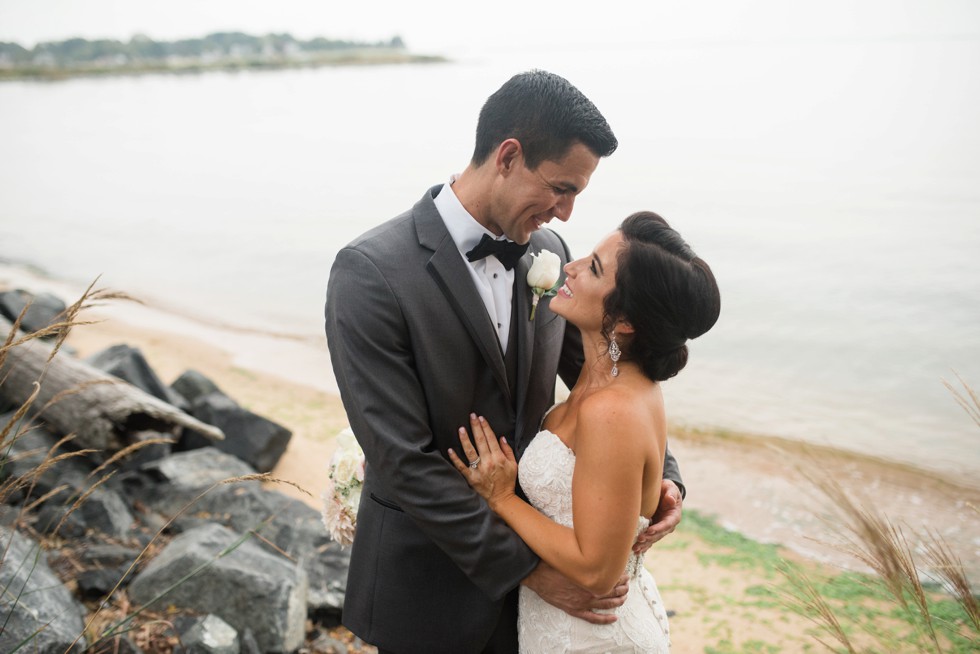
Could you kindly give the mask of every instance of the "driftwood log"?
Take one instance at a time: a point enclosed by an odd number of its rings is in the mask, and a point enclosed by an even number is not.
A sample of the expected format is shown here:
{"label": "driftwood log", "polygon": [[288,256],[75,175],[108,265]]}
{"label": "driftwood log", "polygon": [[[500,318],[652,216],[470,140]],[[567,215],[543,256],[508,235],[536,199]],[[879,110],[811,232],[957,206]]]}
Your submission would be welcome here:
{"label": "driftwood log", "polygon": [[[42,419],[54,431],[64,435],[74,434],[74,446],[107,452],[116,451],[131,444],[128,434],[149,430],[178,435],[179,428],[185,427],[213,440],[221,440],[225,437],[220,429],[204,423],[163,401],[128,383],[61,352],[51,358],[52,346],[37,337],[10,348],[0,366],[0,396],[15,406],[21,406],[31,398],[37,381],[40,387],[31,407],[32,413]],[[0,345],[13,327],[11,322],[0,315]]]}

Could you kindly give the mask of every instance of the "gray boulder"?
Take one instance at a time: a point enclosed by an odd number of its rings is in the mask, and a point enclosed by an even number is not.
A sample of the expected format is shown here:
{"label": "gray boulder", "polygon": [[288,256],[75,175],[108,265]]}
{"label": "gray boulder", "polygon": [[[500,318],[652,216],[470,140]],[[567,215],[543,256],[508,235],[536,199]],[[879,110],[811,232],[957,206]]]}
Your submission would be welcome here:
{"label": "gray boulder", "polygon": [[116,491],[104,486],[98,488],[85,499],[76,511],[84,518],[87,528],[117,539],[125,539],[132,535],[134,519],[128,508],[126,503]]}
{"label": "gray boulder", "polygon": [[306,614],[307,578],[304,570],[282,557],[268,552],[251,540],[219,525],[209,524],[181,534],[165,547],[131,583],[128,590],[130,598],[141,605],[151,603],[158,607],[170,605],[217,615],[240,632],[247,628],[252,629],[262,650],[268,652],[291,652],[303,643]]}
{"label": "gray boulder", "polygon": [[149,364],[139,349],[125,344],[117,344],[88,357],[87,362],[92,366],[126,381],[151,395],[176,406],[187,411],[188,405],[183,396],[175,392],[163,383]]}
{"label": "gray boulder", "polygon": [[12,322],[16,319],[28,304],[31,303],[22,320],[20,327],[24,332],[35,332],[59,321],[64,318],[63,313],[66,308],[65,303],[59,298],[49,293],[33,294],[25,290],[18,289],[11,291],[0,292],[0,312]]}
{"label": "gray boulder", "polygon": [[168,489],[183,490],[198,490],[230,478],[255,474],[256,470],[238,458],[212,447],[179,452],[164,458],[142,465],[142,470],[151,474],[160,482],[165,483]]}
{"label": "gray boulder", "polygon": [[189,402],[192,402],[205,395],[216,392],[222,393],[218,386],[200,372],[193,370],[187,370],[171,384],[171,389],[179,394]]}
{"label": "gray boulder", "polygon": [[[73,600],[70,593],[48,566],[47,558],[36,542],[12,530],[0,527],[0,551],[7,552],[0,566],[0,587],[7,590],[0,595],[0,614],[6,622],[0,633],[0,652],[12,652],[24,639],[31,639],[20,651],[44,654],[62,654],[66,652],[82,652],[88,644],[82,635],[84,627],[82,608]],[[72,647],[77,637],[78,642]]]}
{"label": "gray boulder", "polygon": [[241,635],[241,654],[263,654],[259,647],[259,646],[251,629],[246,629]]}
{"label": "gray boulder", "polygon": [[[66,520],[62,523],[62,519],[70,510],[75,498],[70,498],[65,503],[48,501],[38,513],[37,527],[45,533],[51,533],[61,524],[59,535],[71,538],[80,538],[92,531],[117,539],[126,539],[133,535],[134,518],[126,503],[117,492],[102,485],[88,495],[82,503],[69,514]],[[90,485],[96,483],[91,480]]]}
{"label": "gray boulder", "polygon": [[[144,464],[141,469],[143,476],[140,487],[135,478],[130,480],[130,496],[168,518],[172,517],[210,486],[226,480],[256,474],[255,469],[236,457],[221,451],[214,446],[170,454],[163,458]],[[218,491],[220,486],[210,492]]]}
{"label": "gray boulder", "polygon": [[144,464],[138,474],[130,474],[122,481],[127,497],[142,524],[154,532],[184,511],[183,518],[167,529],[183,531],[209,520],[209,516],[201,516],[203,510],[199,496],[213,486],[203,497],[222,490],[225,486],[221,482],[231,479],[256,474],[255,470],[239,459],[212,447],[173,453],[173,454]]}
{"label": "gray boulder", "polygon": [[343,607],[350,553],[332,540],[323,524],[320,513],[303,502],[276,491],[263,488],[260,483],[252,481],[219,486],[198,500],[193,509],[175,521],[177,531],[191,530],[200,524],[202,515],[239,533],[255,530],[262,538],[261,546],[272,552],[283,551],[306,571],[309,584],[308,607],[313,614],[330,619],[338,619]]}
{"label": "gray boulder", "polygon": [[[100,568],[82,571],[76,574],[77,591],[80,596],[87,599],[101,599],[118,586],[123,588],[128,568],[120,566],[116,568]],[[119,584],[122,579],[123,584]]]}
{"label": "gray boulder", "polygon": [[[85,457],[70,457],[48,465],[42,465],[47,460],[69,452],[65,447],[55,448],[59,438],[42,427],[26,428],[30,419],[26,418],[11,432],[1,456],[6,459],[0,471],[0,478],[20,477],[33,484],[32,498],[38,498],[61,486],[65,486],[64,490],[48,499],[48,503],[66,499],[72,494],[90,486],[92,482],[86,483],[87,476],[93,468]],[[6,425],[14,414],[6,414],[0,417],[0,425]],[[25,486],[21,492],[15,494],[17,500],[23,500],[23,493],[28,490]]]}
{"label": "gray boulder", "polygon": [[60,537],[70,540],[79,540],[84,539],[86,532],[86,524],[81,515],[76,512],[69,513],[69,506],[49,501],[42,505],[37,511],[33,526],[39,533],[50,535],[56,534]]}
{"label": "gray boulder", "polygon": [[[190,414],[201,421],[219,428],[226,435],[224,440],[213,443],[214,447],[240,458],[260,472],[267,472],[272,470],[285,451],[292,434],[289,430],[242,407],[233,400],[219,391],[197,397],[191,403]],[[201,436],[186,430],[180,445],[187,450],[213,444]]]}
{"label": "gray boulder", "polygon": [[101,567],[128,566],[140,555],[140,549],[109,543],[87,545],[83,550],[76,554],[82,565],[89,567]]}

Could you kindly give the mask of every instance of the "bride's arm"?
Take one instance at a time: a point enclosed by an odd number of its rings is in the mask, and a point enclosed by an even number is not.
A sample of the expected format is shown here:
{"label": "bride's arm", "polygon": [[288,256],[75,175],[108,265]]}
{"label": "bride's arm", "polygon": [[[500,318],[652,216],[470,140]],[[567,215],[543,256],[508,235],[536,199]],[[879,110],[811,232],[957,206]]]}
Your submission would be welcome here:
{"label": "bride's arm", "polygon": [[[479,454],[481,462],[477,469],[471,469],[454,457],[457,467],[488,501],[492,509],[501,516],[542,559],[577,584],[598,595],[608,594],[623,573],[636,535],[637,520],[640,514],[645,465],[662,460],[662,456],[648,456],[650,425],[649,412],[639,411],[631,398],[613,393],[600,393],[587,400],[580,409],[575,441],[576,461],[573,483],[574,530],[554,522],[518,497],[513,490],[517,465],[508,444],[499,445],[487,422],[475,421],[472,426],[478,451],[466,452],[469,443],[460,439],[470,462]],[[657,488],[662,470],[659,466],[646,472],[656,474]]]}

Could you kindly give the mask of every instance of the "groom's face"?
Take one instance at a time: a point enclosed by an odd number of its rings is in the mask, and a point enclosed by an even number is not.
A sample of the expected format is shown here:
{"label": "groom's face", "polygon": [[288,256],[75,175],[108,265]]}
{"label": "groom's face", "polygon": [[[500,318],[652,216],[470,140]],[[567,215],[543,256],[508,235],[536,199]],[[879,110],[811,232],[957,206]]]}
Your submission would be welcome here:
{"label": "groom's face", "polygon": [[555,217],[564,222],[570,218],[575,199],[587,186],[600,159],[584,145],[576,142],[561,159],[543,161],[533,170],[525,165],[523,154],[517,156],[507,174],[501,177],[491,217],[493,224],[491,231],[502,233],[517,243],[527,243],[532,233]]}

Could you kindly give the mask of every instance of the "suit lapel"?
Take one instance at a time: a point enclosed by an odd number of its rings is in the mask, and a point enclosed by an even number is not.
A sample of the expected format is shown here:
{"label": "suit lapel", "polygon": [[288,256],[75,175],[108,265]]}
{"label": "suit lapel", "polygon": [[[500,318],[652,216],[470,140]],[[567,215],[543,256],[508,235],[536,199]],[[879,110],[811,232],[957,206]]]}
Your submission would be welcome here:
{"label": "suit lapel", "polygon": [[530,248],[528,253],[523,256],[515,268],[514,293],[515,300],[513,310],[515,314],[518,358],[516,391],[517,401],[516,409],[519,422],[523,412],[523,406],[531,371],[531,363],[533,359],[534,337],[534,322],[530,320],[530,311],[532,299],[531,289],[526,282],[527,274],[532,261]]}
{"label": "suit lapel", "polygon": [[435,187],[415,208],[415,219],[420,245],[434,251],[425,267],[444,294],[480,351],[498,383],[510,398],[510,392],[503,355],[494,327],[481,298],[472,281],[470,274],[431,199],[440,187]]}

